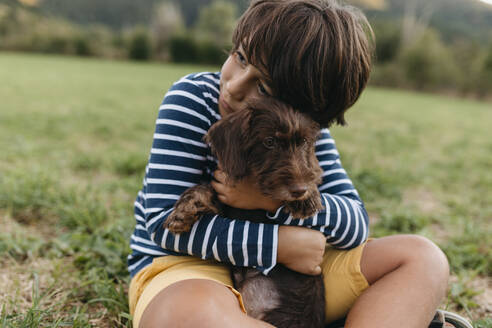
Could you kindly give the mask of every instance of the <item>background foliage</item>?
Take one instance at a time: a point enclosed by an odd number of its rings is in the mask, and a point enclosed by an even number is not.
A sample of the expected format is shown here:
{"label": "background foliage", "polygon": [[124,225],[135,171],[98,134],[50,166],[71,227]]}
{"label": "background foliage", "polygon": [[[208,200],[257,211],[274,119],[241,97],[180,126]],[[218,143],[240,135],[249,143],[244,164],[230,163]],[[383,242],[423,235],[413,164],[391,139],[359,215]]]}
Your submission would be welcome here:
{"label": "background foliage", "polygon": [[[196,63],[221,64],[231,46],[231,31],[239,15],[247,6],[248,0],[131,0],[73,0],[69,2],[61,0],[0,0],[0,50],[29,51],[113,58]],[[376,37],[376,46],[375,66],[371,81],[373,85],[414,89],[490,99],[492,95],[492,7],[476,0],[434,0],[430,2],[422,0],[346,0],[364,9],[371,23]]]}

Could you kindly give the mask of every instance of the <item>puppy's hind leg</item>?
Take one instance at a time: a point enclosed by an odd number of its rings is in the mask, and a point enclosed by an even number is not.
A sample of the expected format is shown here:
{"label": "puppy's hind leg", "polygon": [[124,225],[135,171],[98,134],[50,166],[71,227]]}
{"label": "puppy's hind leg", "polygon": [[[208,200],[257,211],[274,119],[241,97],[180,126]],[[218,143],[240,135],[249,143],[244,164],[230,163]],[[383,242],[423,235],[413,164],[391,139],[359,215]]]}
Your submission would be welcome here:
{"label": "puppy's hind leg", "polygon": [[173,233],[179,233],[188,232],[194,223],[199,219],[201,215],[208,213],[220,213],[220,207],[215,192],[211,186],[211,185],[200,184],[190,188],[184,192],[176,203],[173,211],[168,217],[164,223],[163,226]]}

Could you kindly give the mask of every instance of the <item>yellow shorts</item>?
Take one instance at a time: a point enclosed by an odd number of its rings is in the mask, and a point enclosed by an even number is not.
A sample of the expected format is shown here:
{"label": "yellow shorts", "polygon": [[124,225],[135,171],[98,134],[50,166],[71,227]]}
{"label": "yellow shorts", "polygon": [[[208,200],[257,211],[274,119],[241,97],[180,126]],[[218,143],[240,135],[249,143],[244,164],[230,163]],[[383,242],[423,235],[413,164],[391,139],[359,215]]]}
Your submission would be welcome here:
{"label": "yellow shorts", "polygon": [[[133,326],[137,328],[141,317],[146,307],[157,294],[168,286],[176,282],[189,279],[206,279],[218,282],[229,288],[238,298],[241,308],[245,311],[240,293],[234,289],[228,266],[222,264],[212,260],[202,260],[198,258],[186,256],[165,256],[154,259],[152,264],[139,271],[131,280],[129,292],[129,299],[130,311],[133,316]],[[346,315],[358,296],[368,287],[368,283],[361,272],[360,262],[364,245],[350,250],[337,250],[327,246],[322,264],[326,294],[326,317],[327,323],[338,319]]]}

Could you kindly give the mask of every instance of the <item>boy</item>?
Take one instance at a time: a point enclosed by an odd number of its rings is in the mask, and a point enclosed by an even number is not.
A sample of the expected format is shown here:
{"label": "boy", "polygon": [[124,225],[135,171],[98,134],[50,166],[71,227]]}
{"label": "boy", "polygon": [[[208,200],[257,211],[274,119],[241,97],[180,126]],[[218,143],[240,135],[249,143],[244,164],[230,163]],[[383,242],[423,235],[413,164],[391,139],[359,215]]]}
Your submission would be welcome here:
{"label": "boy", "polygon": [[[358,99],[369,77],[371,53],[366,31],[370,29],[364,17],[352,8],[326,0],[260,0],[252,3],[239,22],[234,34],[234,48],[219,73],[203,73],[190,75],[175,83],[166,95],[160,109],[143,187],[135,203],[136,228],[131,241],[132,253],[129,257],[129,269],[133,278],[130,287],[130,306],[136,327],[269,327],[266,323],[250,318],[245,314],[241,296],[232,287],[227,264],[255,267],[266,275],[278,263],[305,274],[325,274],[327,320],[331,322],[348,314],[346,327],[427,327],[446,289],[448,274],[447,260],[441,251],[427,239],[414,236],[394,236],[366,242],[368,234],[368,217],[362,202],[340,163],[337,150],[328,130],[324,128],[316,145],[317,156],[324,173],[320,190],[325,209],[307,220],[298,220],[284,213],[277,202],[262,195],[252,180],[230,185],[221,170],[212,172],[215,162],[202,138],[210,126],[222,117],[240,109],[252,98],[275,97],[305,112],[324,127],[334,123],[344,124],[344,112]],[[273,224],[262,224],[205,214],[188,233],[173,235],[161,226],[182,192],[204,178],[210,179],[213,172],[213,185],[222,203],[242,209],[261,209],[267,212]]]}

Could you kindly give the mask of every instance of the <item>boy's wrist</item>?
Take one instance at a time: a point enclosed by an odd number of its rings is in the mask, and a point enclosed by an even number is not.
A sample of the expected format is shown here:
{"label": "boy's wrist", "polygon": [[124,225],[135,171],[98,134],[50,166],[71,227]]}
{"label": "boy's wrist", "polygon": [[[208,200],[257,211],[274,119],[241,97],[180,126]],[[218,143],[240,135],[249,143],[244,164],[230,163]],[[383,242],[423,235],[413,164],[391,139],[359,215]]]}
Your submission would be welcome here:
{"label": "boy's wrist", "polygon": [[283,254],[282,250],[284,250],[285,249],[284,245],[285,241],[285,236],[284,231],[285,227],[283,226],[279,226],[278,231],[278,237],[277,256],[277,264],[283,264]]}

